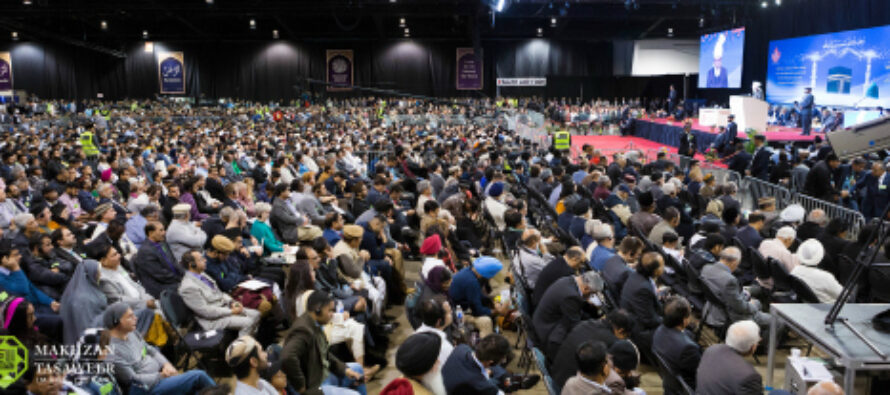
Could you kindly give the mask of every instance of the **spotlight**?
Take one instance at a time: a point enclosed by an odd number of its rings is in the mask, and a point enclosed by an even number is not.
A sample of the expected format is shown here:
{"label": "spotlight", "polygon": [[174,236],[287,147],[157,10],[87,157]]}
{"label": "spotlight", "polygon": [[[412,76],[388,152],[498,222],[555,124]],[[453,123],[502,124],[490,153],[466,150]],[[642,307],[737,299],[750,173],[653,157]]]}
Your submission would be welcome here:
{"label": "spotlight", "polygon": [[410,33],[410,29],[406,27],[405,29],[404,27],[404,33],[405,35],[409,35]]}
{"label": "spotlight", "polygon": [[505,4],[506,0],[497,0],[496,6],[495,9],[498,12],[502,12],[505,6]]}
{"label": "spotlight", "polygon": [[397,0],[389,0],[390,3],[396,3]]}
{"label": "spotlight", "polygon": [[249,26],[251,30],[255,30],[256,28],[256,23],[255,19],[250,19],[249,24]]}
{"label": "spotlight", "polygon": [[399,27],[400,27],[404,28],[406,25],[406,19],[404,18],[400,18],[399,21]]}
{"label": "spotlight", "polygon": [[279,39],[279,31],[276,29],[272,31],[272,35],[273,39]]}
{"label": "spotlight", "polygon": [[153,42],[149,41],[146,41],[144,45],[144,52],[147,53],[151,53],[154,51],[154,47]]}
{"label": "spotlight", "polygon": [[556,27],[557,23],[557,18],[553,17],[550,19],[550,23],[551,27]]}
{"label": "spotlight", "polygon": [[782,0],[775,0],[775,5],[777,6],[781,6]]}
{"label": "spotlight", "polygon": [[507,0],[483,0],[483,3],[488,6],[495,12],[502,12],[506,6],[506,4]]}
{"label": "spotlight", "polygon": [[149,37],[149,32],[147,30],[143,30],[142,34],[142,38],[144,39],[148,39]]}
{"label": "spotlight", "polygon": [[674,29],[671,27],[670,26],[667,30],[667,37],[673,37],[674,35]]}
{"label": "spotlight", "polygon": [[763,8],[767,8],[768,7],[768,3],[767,1],[763,1],[761,4],[762,9]]}
{"label": "spotlight", "polygon": [[704,16],[700,16],[698,24],[699,28],[703,28],[705,24],[705,20]]}
{"label": "spotlight", "polygon": [[543,28],[539,28],[541,27],[537,28],[537,37],[542,37],[543,35]]}
{"label": "spotlight", "polygon": [[22,3],[27,6],[32,5],[32,0],[23,0]]}
{"label": "spotlight", "polygon": [[18,32],[16,31],[12,31],[11,34],[11,38],[13,41],[17,41],[19,38]]}
{"label": "spotlight", "polygon": [[206,4],[208,5],[212,5],[214,4],[214,0],[205,0]]}
{"label": "spotlight", "polygon": [[108,26],[107,21],[103,20],[100,23],[100,27],[103,31],[108,29]]}

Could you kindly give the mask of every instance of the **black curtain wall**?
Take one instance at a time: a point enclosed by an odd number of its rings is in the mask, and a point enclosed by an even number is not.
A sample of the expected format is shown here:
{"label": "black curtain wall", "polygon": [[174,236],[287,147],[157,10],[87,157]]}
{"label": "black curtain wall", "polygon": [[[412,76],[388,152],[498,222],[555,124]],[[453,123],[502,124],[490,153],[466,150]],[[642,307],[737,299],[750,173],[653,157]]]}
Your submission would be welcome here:
{"label": "black curtain wall", "polygon": [[[16,43],[0,48],[11,52],[15,87],[43,98],[94,99],[99,92],[107,99],[154,97],[158,91],[156,55],[169,51],[183,51],[185,56],[187,92],[189,96],[210,98],[233,97],[257,100],[291,99],[297,96],[297,88],[325,92],[324,86],[305,84],[305,78],[325,80],[325,50],[330,49],[352,49],[354,53],[354,80],[356,85],[429,96],[494,95],[496,77],[554,77],[566,74],[582,78],[611,76],[611,44],[604,42],[558,42],[540,39],[490,42],[482,45],[484,65],[482,91],[457,91],[456,86],[456,48],[472,46],[466,42],[413,40],[299,43],[282,40],[269,42],[215,42],[201,43],[154,42],[154,51],[146,52],[144,43],[135,43],[126,51],[127,57],[123,59],[77,47],[33,42]],[[544,91],[534,90],[526,93],[553,96],[571,96],[578,86],[557,86]],[[360,95],[364,92],[351,92],[337,95]]]}

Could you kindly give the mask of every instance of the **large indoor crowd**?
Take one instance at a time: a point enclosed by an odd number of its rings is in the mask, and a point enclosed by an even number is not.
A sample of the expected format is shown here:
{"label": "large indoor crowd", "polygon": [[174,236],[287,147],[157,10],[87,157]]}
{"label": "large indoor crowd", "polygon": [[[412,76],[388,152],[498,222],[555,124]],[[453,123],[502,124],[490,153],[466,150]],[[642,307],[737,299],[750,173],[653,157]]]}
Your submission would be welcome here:
{"label": "large indoor crowd", "polygon": [[[863,250],[882,249],[881,260],[890,259],[890,246],[869,245],[876,227],[871,223],[850,236],[851,223],[766,196],[745,207],[737,183],[719,181],[696,160],[682,165],[661,152],[653,161],[635,151],[604,155],[591,145],[574,157],[495,122],[474,122],[504,112],[534,111],[632,128],[631,116],[644,112],[637,103],[572,105],[546,100],[425,100],[357,98],[340,100],[303,100],[282,107],[232,102],[203,106],[162,101],[4,104],[0,124],[10,130],[0,138],[0,283],[3,331],[31,348],[46,344],[111,346],[99,358],[115,367],[112,375],[30,370],[10,391],[175,394],[218,390],[220,365],[236,394],[365,394],[389,361],[402,376],[378,385],[382,394],[500,394],[546,385],[564,394],[641,393],[641,363],[678,373],[662,380],[668,394],[686,385],[703,394],[761,394],[765,383],[746,357],[764,352],[770,302],[835,302]],[[736,155],[741,143],[728,142],[730,169],[800,189],[813,197],[858,208],[869,218],[880,216],[890,199],[883,155],[841,162],[824,140],[794,152],[767,150],[760,139],[754,154]],[[853,301],[890,301],[887,273],[878,268],[861,277]],[[465,115],[466,122],[403,123],[397,115]],[[412,333],[399,345],[389,341],[400,320],[390,312],[403,310]],[[515,358],[528,365],[538,362],[540,376],[515,369]],[[824,382],[819,393],[837,393],[836,384]],[[708,347],[703,331],[715,334]],[[397,347],[393,362],[385,354]]]}

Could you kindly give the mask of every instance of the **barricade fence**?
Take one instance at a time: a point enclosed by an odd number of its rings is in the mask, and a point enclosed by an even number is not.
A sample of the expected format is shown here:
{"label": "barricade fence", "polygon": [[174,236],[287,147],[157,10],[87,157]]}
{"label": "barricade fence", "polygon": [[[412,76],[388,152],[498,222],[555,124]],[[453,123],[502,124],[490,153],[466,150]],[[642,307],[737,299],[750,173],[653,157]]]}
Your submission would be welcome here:
{"label": "barricade fence", "polygon": [[848,237],[856,240],[858,236],[860,229],[866,225],[866,220],[862,213],[855,210],[798,193],[796,193],[792,196],[791,201],[804,207],[808,212],[815,209],[821,209],[825,212],[827,217],[832,219],[837,218],[842,219],[848,226]]}

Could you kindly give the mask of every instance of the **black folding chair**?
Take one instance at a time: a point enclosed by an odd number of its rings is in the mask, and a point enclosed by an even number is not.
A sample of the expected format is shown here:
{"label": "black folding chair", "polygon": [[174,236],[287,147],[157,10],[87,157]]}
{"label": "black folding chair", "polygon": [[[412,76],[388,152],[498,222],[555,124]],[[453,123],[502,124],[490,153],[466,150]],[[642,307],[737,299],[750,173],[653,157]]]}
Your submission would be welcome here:
{"label": "black folding chair", "polygon": [[[723,339],[730,324],[729,314],[726,305],[706,283],[703,283],[702,292],[706,300],[711,307],[706,309],[696,333],[696,342],[700,338],[700,334],[703,326],[707,326],[714,330],[718,338],[719,339]],[[707,319],[714,309],[717,309],[723,313],[724,319],[723,323],[719,325],[711,325],[707,323]]]}
{"label": "black folding chair", "polygon": [[749,257],[752,261],[754,273],[756,278],[763,280],[769,279],[771,276],[771,271],[769,266],[766,260],[760,252],[756,249],[752,247],[748,248],[749,253]]}
{"label": "black folding chair", "polygon": [[774,291],[782,292],[784,291],[792,291],[791,280],[791,276],[784,264],[773,258],[769,257],[767,261],[769,265],[774,285]]}
{"label": "black folding chair", "polygon": [[802,280],[794,275],[790,275],[789,277],[791,288],[795,294],[797,298],[797,300],[803,303],[820,303],[818,298],[810,287]]}
{"label": "black folding chair", "polygon": [[652,353],[658,366],[659,373],[663,381],[663,390],[666,395],[694,395],[695,393],[694,389],[686,382],[682,375],[676,372],[667,362],[662,355],[653,348]]}
{"label": "black folding chair", "polygon": [[[187,369],[192,356],[196,353],[200,353],[204,356],[211,357],[221,357],[227,344],[237,336],[237,332],[229,330],[219,331],[214,330],[206,331],[199,327],[194,319],[194,314],[185,304],[180,294],[175,291],[165,290],[161,292],[160,306],[167,321],[173,326],[178,342],[177,346],[184,347],[186,355],[182,369]],[[197,364],[203,370],[207,370],[201,358],[197,358]],[[180,368],[179,364],[174,362],[175,367]]]}

